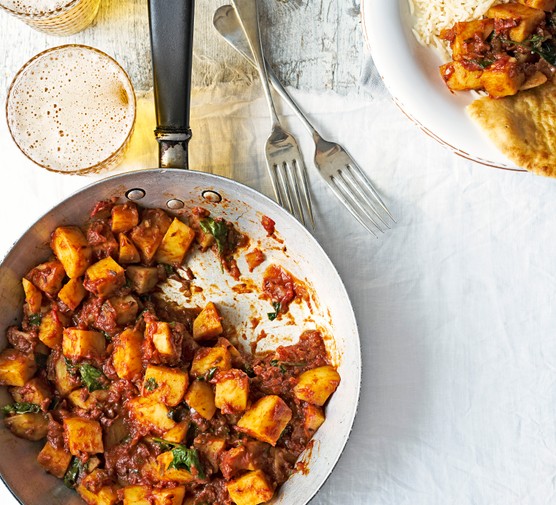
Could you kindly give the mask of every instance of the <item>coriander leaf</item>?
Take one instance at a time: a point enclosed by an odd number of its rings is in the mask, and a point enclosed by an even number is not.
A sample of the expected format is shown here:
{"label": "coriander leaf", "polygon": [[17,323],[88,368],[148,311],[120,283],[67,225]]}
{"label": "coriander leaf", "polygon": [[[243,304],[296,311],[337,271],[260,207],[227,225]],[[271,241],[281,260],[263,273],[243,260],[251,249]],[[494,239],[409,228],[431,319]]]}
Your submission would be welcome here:
{"label": "coriander leaf", "polygon": [[166,275],[170,276],[170,275],[174,274],[174,267],[168,264],[163,264],[164,270],[165,268]]}
{"label": "coriander leaf", "polygon": [[493,64],[495,60],[491,59],[484,58],[482,59],[474,59],[468,60],[471,62],[475,64],[484,69],[488,67]]}
{"label": "coriander leaf", "polygon": [[42,319],[42,315],[37,313],[38,314],[33,314],[29,315],[28,320],[29,324],[35,326],[40,326]]}
{"label": "coriander leaf", "polygon": [[16,402],[11,404],[7,405],[2,408],[2,412],[4,415],[13,414],[38,413],[42,410],[39,405],[33,403],[23,402]]}
{"label": "coriander leaf", "polygon": [[190,472],[193,467],[197,470],[199,478],[204,479],[205,475],[200,463],[198,453],[195,449],[189,449],[181,445],[179,445],[173,449],[172,448],[173,459],[168,468],[180,469],[184,469]]}
{"label": "coriander leaf", "polygon": [[65,363],[69,374],[72,375],[76,375],[78,372],[79,367],[72,362],[72,361],[65,357],[64,358]]}
{"label": "coriander leaf", "polygon": [[228,229],[225,222],[221,220],[216,221],[210,217],[200,220],[200,226],[203,231],[204,232],[213,236],[216,242],[220,255],[222,255],[226,250],[228,246]]}
{"label": "coriander leaf", "polygon": [[83,466],[81,462],[78,458],[74,456],[69,467],[64,476],[63,483],[69,488],[73,488],[76,486],[79,476],[83,469]]}
{"label": "coriander leaf", "polygon": [[210,368],[206,375],[206,380],[209,381],[213,378],[218,369],[217,367],[214,367]]}
{"label": "coriander leaf", "polygon": [[105,376],[101,371],[93,366],[86,363],[82,363],[84,364],[79,365],[79,370],[82,380],[90,392],[107,389],[107,386],[98,380]]}
{"label": "coriander leaf", "polygon": [[154,377],[149,377],[145,382],[144,388],[148,391],[153,391],[159,387],[159,385]]}
{"label": "coriander leaf", "polygon": [[270,321],[271,320],[272,321],[276,319],[281,309],[281,303],[279,302],[274,302],[273,305],[275,312],[267,314]]}

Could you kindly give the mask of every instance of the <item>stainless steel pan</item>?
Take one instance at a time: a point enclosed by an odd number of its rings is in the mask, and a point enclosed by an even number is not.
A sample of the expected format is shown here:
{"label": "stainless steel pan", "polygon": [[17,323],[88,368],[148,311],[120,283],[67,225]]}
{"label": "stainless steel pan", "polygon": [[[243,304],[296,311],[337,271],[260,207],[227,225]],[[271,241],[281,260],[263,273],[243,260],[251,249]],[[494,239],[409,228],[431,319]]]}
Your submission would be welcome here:
{"label": "stainless steel pan", "polygon": [[[359,396],[361,368],[359,339],[354,315],[344,286],[334,267],[318,243],[297,220],[268,198],[245,186],[226,178],[168,166],[187,167],[187,142],[189,138],[189,92],[193,11],[193,0],[149,0],[158,127],[156,131],[160,147],[161,168],[128,173],[108,178],[89,186],[62,202],[38,220],[13,247],[0,265],[0,347],[6,346],[5,329],[20,320],[23,297],[21,279],[32,267],[49,256],[48,242],[55,226],[84,222],[95,202],[109,198],[132,199],[145,206],[164,208],[179,216],[181,207],[202,206],[234,223],[268,254],[268,262],[278,263],[309,285],[312,303],[292,305],[293,325],[268,321],[269,306],[254,294],[238,293],[237,282],[210,264],[210,255],[192,255],[191,265],[205,289],[182,303],[201,305],[209,298],[224,307],[224,317],[239,327],[239,334],[245,334],[245,346],[264,329],[270,336],[260,343],[263,347],[296,341],[302,329],[318,327],[326,334],[326,343],[341,375],[341,383],[326,409],[326,421],[316,434],[313,447],[301,457],[309,471],[296,473],[281,489],[273,503],[287,505],[304,505],[312,498],[332,471],[347,441],[355,415]],[[2,425],[0,429],[0,475],[17,499],[25,505],[83,504],[76,493],[65,488],[61,481],[43,472],[36,462],[36,456],[42,445],[16,438]],[[276,221],[276,229],[283,243],[267,235],[260,222],[263,214]],[[244,275],[258,286],[264,265],[250,275],[240,259],[239,265]],[[249,318],[261,313],[261,326],[253,330]],[[0,389],[0,406],[10,402],[6,388]],[[170,286],[168,296],[176,296]],[[163,74],[174,76],[164,81]]]}

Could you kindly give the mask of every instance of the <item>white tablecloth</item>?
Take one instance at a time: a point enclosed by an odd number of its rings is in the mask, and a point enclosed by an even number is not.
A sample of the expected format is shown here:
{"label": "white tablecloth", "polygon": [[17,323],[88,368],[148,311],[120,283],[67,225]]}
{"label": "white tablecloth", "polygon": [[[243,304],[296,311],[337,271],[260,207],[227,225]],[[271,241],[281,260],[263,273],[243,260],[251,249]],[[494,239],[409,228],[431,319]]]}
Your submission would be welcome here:
{"label": "white tablecloth", "polygon": [[[530,175],[490,169],[459,159],[418,130],[393,104],[373,73],[363,77],[372,86],[369,98],[353,98],[297,92],[293,93],[325,136],[342,142],[369,174],[397,219],[397,225],[377,240],[364,231],[333,197],[312,166],[312,140],[285,108],[290,129],[297,134],[308,165],[316,203],[317,237],[344,279],[359,323],[363,356],[363,385],[359,411],[350,440],[336,470],[313,501],[314,505],[539,505],[555,503],[556,449],[556,298],[556,181]],[[257,85],[250,89],[213,88],[196,91],[193,98],[191,157],[193,167],[232,177],[270,194],[264,169],[263,146],[269,130],[267,110]],[[30,164],[14,147],[2,118],[0,125],[2,232],[0,236],[0,253],[4,253],[29,225],[53,205],[77,189],[99,178],[53,175]],[[150,96],[140,101],[140,117],[129,155],[119,171],[156,165],[152,104]],[[6,490],[0,490],[1,504],[15,503]]]}

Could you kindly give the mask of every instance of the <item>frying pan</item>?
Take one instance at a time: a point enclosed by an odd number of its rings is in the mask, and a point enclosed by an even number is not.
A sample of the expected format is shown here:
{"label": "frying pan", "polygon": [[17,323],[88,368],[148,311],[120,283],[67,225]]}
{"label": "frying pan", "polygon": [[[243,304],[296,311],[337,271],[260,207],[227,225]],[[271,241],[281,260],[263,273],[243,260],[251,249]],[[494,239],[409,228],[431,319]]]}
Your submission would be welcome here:
{"label": "frying pan", "polygon": [[[268,302],[260,300],[256,291],[237,290],[238,283],[220,269],[210,254],[193,254],[188,261],[203,289],[181,303],[201,306],[208,300],[216,301],[223,309],[224,320],[237,331],[246,347],[254,340],[259,341],[263,330],[270,336],[260,341],[258,350],[293,343],[304,329],[317,328],[324,334],[327,347],[341,376],[341,384],[326,408],[326,421],[318,431],[311,446],[300,458],[308,471],[296,472],[278,492],[272,503],[284,505],[304,505],[312,498],[332,471],[348,439],[357,409],[360,388],[361,360],[357,326],[349,299],[338,273],[317,242],[299,222],[270,199],[250,188],[227,178],[188,170],[187,144],[190,137],[189,112],[193,22],[193,0],[149,0],[155,98],[158,126],[155,131],[159,144],[160,168],[131,172],[106,178],[83,189],[59,204],[33,224],[15,244],[0,265],[0,349],[6,345],[5,329],[20,321],[23,298],[21,279],[32,267],[50,257],[49,236],[56,226],[83,223],[96,202],[115,197],[122,202],[128,199],[148,207],[160,207],[175,215],[180,215],[189,206],[203,206],[214,216],[220,216],[235,223],[239,229],[250,237],[250,244],[259,246],[265,251],[268,263],[278,263],[307,285],[310,296],[309,303],[291,304],[291,322],[269,321],[265,314],[272,310]],[[16,438],[0,423],[0,476],[17,499],[24,505],[75,505],[83,503],[78,495],[39,467],[35,458],[43,445]],[[239,258],[238,263],[243,275],[238,284],[248,279],[252,286],[260,286],[264,264],[251,274]],[[261,224],[262,215],[270,216],[276,223],[277,237],[269,237]],[[5,388],[0,388],[0,406],[12,402]],[[260,327],[253,329],[253,315],[260,315]],[[169,286],[168,297],[177,296],[175,291]]]}

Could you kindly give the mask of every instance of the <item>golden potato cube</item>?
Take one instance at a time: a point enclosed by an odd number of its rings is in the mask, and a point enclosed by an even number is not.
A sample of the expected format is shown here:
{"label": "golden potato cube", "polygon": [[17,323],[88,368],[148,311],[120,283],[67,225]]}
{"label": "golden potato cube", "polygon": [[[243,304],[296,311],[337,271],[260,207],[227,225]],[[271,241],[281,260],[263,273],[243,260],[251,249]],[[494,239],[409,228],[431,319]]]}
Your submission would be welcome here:
{"label": "golden potato cube", "polygon": [[257,505],[268,501],[272,499],[274,491],[268,479],[262,470],[256,470],[247,473],[236,479],[227,482],[226,486],[231,499],[237,505]]}
{"label": "golden potato cube", "polygon": [[556,0],[518,0],[520,3],[532,8],[539,9],[544,11],[549,12],[553,11],[556,7]]}
{"label": "golden potato cube", "polygon": [[118,259],[119,263],[126,264],[136,263],[140,262],[140,256],[139,252],[131,240],[123,233],[118,236],[119,248],[119,255]]}
{"label": "golden potato cube", "polygon": [[519,70],[517,62],[514,57],[506,60],[498,60],[495,65],[492,65],[484,70],[481,77],[481,83],[490,96],[494,98],[498,98],[506,96],[515,95],[519,90],[525,79],[524,73]]}
{"label": "golden potato cube", "polygon": [[148,264],[153,260],[155,254],[172,222],[172,218],[161,209],[144,209],[141,223],[130,232],[130,237],[139,250],[141,254],[143,261]]}
{"label": "golden potato cube", "polygon": [[114,234],[126,232],[139,224],[139,212],[136,204],[131,202],[126,202],[128,203],[115,205],[112,209],[111,214],[111,229]]}
{"label": "golden potato cube", "polygon": [[130,294],[125,296],[116,296],[109,298],[107,302],[115,312],[115,317],[117,325],[125,326],[136,321],[139,310],[139,304],[136,298]]}
{"label": "golden potato cube", "polygon": [[106,298],[113,294],[116,290],[125,284],[125,270],[115,261],[110,256],[97,262],[89,267],[85,274],[84,286],[87,290],[100,297]]}
{"label": "golden potato cube", "polygon": [[440,73],[446,84],[450,90],[455,91],[477,90],[483,87],[481,79],[484,70],[472,70],[465,67],[461,62],[453,61],[440,66]]}
{"label": "golden potato cube", "polygon": [[123,505],[151,505],[149,499],[151,488],[147,486],[141,485],[131,485],[125,487],[120,491],[123,501]]}
{"label": "golden potato cube", "polygon": [[64,327],[56,310],[52,310],[42,315],[38,336],[39,340],[45,344],[49,348],[53,349],[61,344]]}
{"label": "golden potato cube", "polygon": [[292,415],[292,411],[284,401],[279,396],[273,395],[268,395],[260,399],[246,411],[237,424],[237,428],[251,436],[261,441],[266,442],[274,446],[285,428],[291,419]]}
{"label": "golden potato cube", "polygon": [[215,389],[215,406],[220,409],[223,414],[230,414],[239,413],[245,411],[248,405],[249,389],[249,379],[246,373],[237,369],[232,369],[226,372],[218,374]]}
{"label": "golden potato cube", "polygon": [[72,391],[80,387],[81,381],[76,377],[71,374],[68,369],[64,356],[60,356],[56,362],[54,366],[55,376],[55,380],[56,388],[62,396],[66,396]]}
{"label": "golden potato cube", "polygon": [[162,366],[148,365],[145,374],[143,384],[142,395],[150,397],[172,407],[178,405],[183,399],[189,383],[189,377],[187,372],[178,369]]}
{"label": "golden potato cube", "polygon": [[25,302],[27,303],[28,309],[30,314],[35,314],[39,313],[41,308],[42,302],[42,294],[40,290],[35,285],[25,278],[23,278],[22,283],[25,295]]}
{"label": "golden potato cube", "polygon": [[122,489],[123,505],[182,505],[185,494],[185,486],[179,486],[171,488],[152,488],[145,486],[138,485],[134,486],[127,486]]}
{"label": "golden potato cube", "polygon": [[41,413],[27,413],[23,414],[17,414],[4,419],[5,426],[15,435],[26,440],[37,441],[46,437],[48,430],[48,420],[45,414]]}
{"label": "golden potato cube", "polygon": [[181,355],[181,347],[177,346],[172,331],[171,323],[156,321],[150,321],[146,323],[145,334],[147,342],[151,343],[160,356],[169,360],[179,359]]}
{"label": "golden potato cube", "polygon": [[26,355],[16,349],[10,348],[0,353],[0,385],[9,386],[24,386],[33,376],[37,370],[37,366],[33,357]]}
{"label": "golden potato cube", "polygon": [[193,381],[190,385],[186,393],[185,398],[186,403],[193,409],[199,413],[202,417],[208,420],[212,419],[216,411],[214,396],[214,393],[211,386],[207,383],[203,381]]}
{"label": "golden potato cube", "polygon": [[99,478],[103,479],[98,474],[101,470],[96,469],[89,474],[85,476],[77,486],[76,490],[83,500],[89,505],[114,505],[120,501],[119,499],[116,485],[104,485],[96,492],[91,491],[90,489],[95,489],[95,485]]}
{"label": "golden potato cube", "polygon": [[189,429],[190,425],[189,421],[181,421],[175,425],[172,429],[168,430],[163,436],[164,440],[171,442],[177,443],[181,443],[185,438]]}
{"label": "golden potato cube", "polygon": [[56,448],[48,442],[47,442],[39,454],[37,458],[38,463],[48,472],[58,478],[63,478],[66,472],[72,458],[72,455],[63,448]]}
{"label": "golden potato cube", "polygon": [[114,368],[118,376],[122,379],[131,380],[138,376],[142,370],[142,355],[141,348],[143,340],[143,335],[139,330],[133,329],[126,329],[115,338],[113,346],[112,358]]}
{"label": "golden potato cube", "polygon": [[340,382],[340,377],[336,369],[331,366],[327,365],[308,370],[300,375],[297,383],[294,388],[294,394],[299,399],[318,406],[322,406],[336,389]]}
{"label": "golden potato cube", "polygon": [[44,293],[51,297],[55,297],[60,290],[64,279],[66,275],[64,268],[61,262],[57,260],[52,260],[41,264],[32,269],[25,277]]}
{"label": "golden potato cube", "polygon": [[196,479],[190,472],[185,469],[168,468],[174,459],[173,451],[169,451],[161,454],[156,458],[159,466],[159,474],[162,481],[171,481],[185,484]]}
{"label": "golden potato cube", "polygon": [[86,295],[87,293],[86,289],[84,288],[82,279],[76,278],[72,278],[62,287],[58,294],[59,299],[71,310],[75,310],[79,305]]}
{"label": "golden potato cube", "polygon": [[104,390],[97,390],[90,393],[86,387],[72,391],[67,397],[71,404],[76,407],[83,410],[88,411],[98,407],[98,406],[106,401],[108,397],[108,391]]}
{"label": "golden potato cube", "polygon": [[211,369],[222,371],[226,371],[231,369],[231,353],[224,347],[200,347],[195,353],[190,370],[191,375],[197,378],[205,376]]}
{"label": "golden potato cube", "polygon": [[138,294],[145,294],[151,291],[159,283],[158,269],[155,267],[148,267],[132,265],[127,267],[126,271],[126,275],[130,282],[132,289]]}
{"label": "golden potato cube", "polygon": [[69,450],[72,455],[77,456],[83,453],[92,454],[103,453],[104,451],[101,424],[97,421],[80,417],[66,417],[63,421],[64,434],[67,440]]}
{"label": "golden potato cube", "polygon": [[175,217],[165,234],[160,245],[155,253],[154,260],[159,263],[169,264],[175,267],[180,266],[195,237],[195,231]]}
{"label": "golden potato cube", "polygon": [[95,358],[102,358],[105,352],[106,340],[102,333],[96,331],[84,330],[74,327],[63,329],[62,346],[63,355],[70,360],[74,360],[86,358],[92,359]]}
{"label": "golden potato cube", "polygon": [[92,256],[92,249],[81,229],[75,226],[64,226],[56,228],[51,238],[51,247],[57,259],[61,262],[68,277],[75,278],[82,276],[90,265]]}
{"label": "golden potato cube", "polygon": [[213,302],[209,302],[196,318],[193,324],[193,336],[195,340],[211,339],[218,336],[224,331],[221,322],[221,318],[217,309]]}
{"label": "golden potato cube", "polygon": [[310,404],[306,404],[303,409],[303,426],[305,430],[309,437],[312,437],[325,420],[325,416],[322,408],[318,406]]}
{"label": "golden potato cube", "polygon": [[136,397],[129,400],[126,404],[130,414],[130,418],[149,431],[155,431],[158,433],[162,433],[166,432],[174,427],[176,423],[168,417],[169,411],[167,407],[162,403],[151,398],[140,397]]}
{"label": "golden potato cube", "polygon": [[464,22],[460,22],[455,24],[453,29],[454,37],[453,41],[451,45],[453,59],[458,61],[469,55],[468,46],[469,41],[473,41],[477,37],[484,42],[494,30],[494,20],[487,18],[488,19],[475,20]]}
{"label": "golden potato cube", "polygon": [[34,377],[21,387],[14,387],[10,389],[10,392],[15,401],[21,403],[32,403],[44,407],[48,406],[53,395],[53,393],[45,380],[39,377]]}
{"label": "golden potato cube", "polygon": [[487,12],[486,17],[496,19],[505,19],[514,20],[519,24],[509,30],[510,39],[517,42],[522,42],[532,34],[540,23],[544,20],[545,14],[543,10],[529,7],[520,3],[509,3],[492,6]]}

